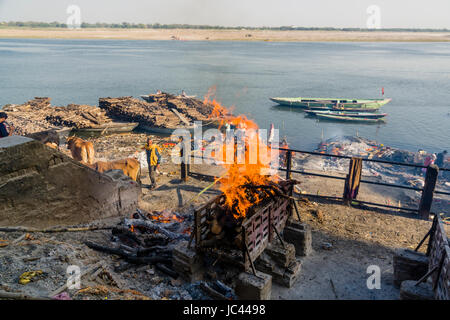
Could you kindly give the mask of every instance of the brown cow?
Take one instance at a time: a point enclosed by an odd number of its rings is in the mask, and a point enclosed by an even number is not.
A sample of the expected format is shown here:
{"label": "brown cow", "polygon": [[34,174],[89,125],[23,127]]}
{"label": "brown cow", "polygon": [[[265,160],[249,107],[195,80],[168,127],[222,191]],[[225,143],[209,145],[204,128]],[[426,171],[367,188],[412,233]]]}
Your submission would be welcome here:
{"label": "brown cow", "polygon": [[94,164],[94,160],[95,154],[92,142],[86,141],[80,138],[72,136],[72,137],[67,138],[67,147],[71,152],[73,159],[81,162],[85,164]]}
{"label": "brown cow", "polygon": [[128,176],[133,180],[140,183],[140,178],[141,172],[140,164],[138,160],[131,158],[124,159],[118,160],[108,162],[100,161],[88,166],[97,171],[102,173],[111,170],[118,170],[116,169],[122,170],[124,174]]}

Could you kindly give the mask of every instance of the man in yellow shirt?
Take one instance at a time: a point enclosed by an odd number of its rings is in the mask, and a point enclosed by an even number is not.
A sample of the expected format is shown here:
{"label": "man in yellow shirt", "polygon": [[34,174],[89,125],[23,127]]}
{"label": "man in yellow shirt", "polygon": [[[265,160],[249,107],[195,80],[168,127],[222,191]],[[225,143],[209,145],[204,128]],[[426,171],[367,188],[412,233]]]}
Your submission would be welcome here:
{"label": "man in yellow shirt", "polygon": [[160,149],[157,145],[153,143],[151,137],[147,138],[147,142],[144,148],[146,151],[147,160],[149,172],[149,176],[151,181],[151,184],[150,189],[155,189],[156,187],[155,172],[161,161],[161,153]]}

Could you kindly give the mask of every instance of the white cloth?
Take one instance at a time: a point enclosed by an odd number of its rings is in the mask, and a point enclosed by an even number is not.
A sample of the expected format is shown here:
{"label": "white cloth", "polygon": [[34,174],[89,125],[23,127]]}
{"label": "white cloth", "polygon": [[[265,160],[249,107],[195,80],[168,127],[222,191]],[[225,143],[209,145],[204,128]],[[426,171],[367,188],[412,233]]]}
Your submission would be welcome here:
{"label": "white cloth", "polygon": [[130,157],[136,158],[140,163],[141,168],[148,168],[147,158],[146,155],[146,151],[143,151],[137,154],[134,154]]}

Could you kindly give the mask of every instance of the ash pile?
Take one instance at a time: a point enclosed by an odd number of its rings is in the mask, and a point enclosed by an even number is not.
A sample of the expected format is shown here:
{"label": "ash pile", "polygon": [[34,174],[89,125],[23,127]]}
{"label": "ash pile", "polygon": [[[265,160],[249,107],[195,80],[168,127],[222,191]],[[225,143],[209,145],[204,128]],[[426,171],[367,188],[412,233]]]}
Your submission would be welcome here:
{"label": "ash pile", "polygon": [[4,106],[3,111],[7,112],[8,116],[7,122],[12,125],[15,129],[14,133],[18,135],[28,135],[34,133],[61,127],[67,127],[76,129],[89,128],[105,124],[112,122],[112,119],[109,118],[104,111],[95,106],[71,104],[67,106],[52,106],[50,97],[37,97],[21,105],[8,105]]}
{"label": "ash pile", "polygon": [[193,98],[177,96],[166,93],[149,95],[147,99],[149,102],[131,97],[105,98],[99,98],[99,107],[104,110],[108,116],[122,121],[135,122],[139,122],[142,128],[173,128],[191,126],[194,121],[208,121],[214,107],[204,103],[200,100]]}
{"label": "ash pile", "polygon": [[[431,155],[422,150],[417,152],[411,152],[406,150],[402,150],[386,146],[374,140],[370,140],[361,137],[346,136],[342,137],[335,137],[322,142],[315,151],[326,154],[361,157],[367,159],[376,159],[395,162],[412,164],[423,165],[426,157]],[[371,177],[378,181],[393,184],[397,184],[421,188],[424,186],[424,171],[420,168],[400,166],[371,162],[364,162],[362,174],[367,177]],[[309,169],[321,171],[330,171],[343,172],[347,173],[348,169],[348,159],[329,157],[323,157],[304,155],[299,154],[295,156],[293,169]],[[450,185],[446,174],[441,174],[438,187],[445,191],[450,189]]]}
{"label": "ash pile", "polygon": [[[86,245],[92,249],[120,256],[128,263],[143,264],[156,264],[164,270],[170,270],[172,254],[173,248],[179,241],[189,239],[190,230],[189,221],[189,216],[182,216],[168,210],[160,212],[148,213],[142,211],[138,209],[130,218],[126,218],[118,225],[112,229],[111,238],[108,245],[103,245],[87,241]],[[171,275],[175,274],[167,271]]]}
{"label": "ash pile", "polygon": [[[147,296],[153,299],[164,299],[185,300],[198,299],[203,300],[222,299],[237,299],[234,290],[215,277],[191,283],[183,281],[179,274],[173,268],[173,251],[179,245],[187,242],[190,238],[192,221],[192,215],[176,213],[169,210],[165,210],[161,212],[145,212],[138,209],[130,218],[125,218],[115,227],[111,231],[111,237],[102,243],[88,241],[84,243],[91,249],[120,257],[121,262],[115,265],[114,272],[121,273],[136,266],[144,269],[145,273],[142,277],[147,283]],[[154,266],[149,269],[149,265]]]}

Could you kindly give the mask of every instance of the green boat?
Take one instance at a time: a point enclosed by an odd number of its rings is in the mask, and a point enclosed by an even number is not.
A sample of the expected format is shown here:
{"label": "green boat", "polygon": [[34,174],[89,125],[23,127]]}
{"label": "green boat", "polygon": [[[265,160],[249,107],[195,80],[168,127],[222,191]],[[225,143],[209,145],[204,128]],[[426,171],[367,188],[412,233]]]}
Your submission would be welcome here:
{"label": "green boat", "polygon": [[333,110],[356,111],[361,111],[370,112],[378,110],[382,106],[390,102],[392,99],[347,99],[325,98],[305,98],[300,97],[296,98],[270,98],[270,100],[284,106],[291,106],[310,109],[311,110]]}
{"label": "green boat", "polygon": [[353,122],[374,123],[384,122],[384,118],[374,118],[354,117],[337,115],[327,114],[316,114],[316,117],[320,119],[327,120],[338,121]]}

